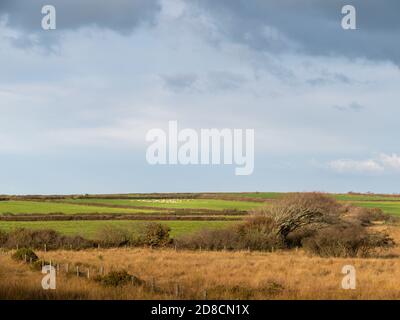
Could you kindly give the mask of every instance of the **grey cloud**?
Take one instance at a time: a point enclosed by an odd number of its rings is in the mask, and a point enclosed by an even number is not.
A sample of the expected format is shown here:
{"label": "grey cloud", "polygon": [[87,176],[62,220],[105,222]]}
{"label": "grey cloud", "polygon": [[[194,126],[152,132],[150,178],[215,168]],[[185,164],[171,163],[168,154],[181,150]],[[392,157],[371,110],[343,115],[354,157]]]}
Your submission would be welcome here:
{"label": "grey cloud", "polygon": [[177,93],[184,91],[211,92],[219,92],[239,89],[246,81],[246,78],[240,74],[227,71],[211,71],[204,75],[198,75],[193,73],[165,75],[161,76],[165,87],[170,90]]}
{"label": "grey cloud", "polygon": [[162,79],[166,88],[176,92],[192,88],[198,78],[197,75],[193,74],[177,74],[173,75],[167,75],[161,76]]}
{"label": "grey cloud", "polygon": [[365,109],[365,106],[362,105],[356,102],[352,102],[351,104],[344,106],[337,105],[333,106],[333,108],[339,111],[350,111],[359,112]]}
{"label": "grey cloud", "polygon": [[[360,57],[375,59],[390,60],[400,64],[400,43],[397,39],[400,31],[400,2],[396,0],[386,0],[382,1],[370,0],[331,0],[327,1],[315,0],[255,0],[251,1],[243,0],[193,0],[197,7],[213,17],[221,33],[233,40],[247,45],[257,50],[264,50],[281,52],[287,50],[316,55],[343,55],[351,58]],[[357,8],[357,30],[342,30],[341,25],[341,8],[349,3]],[[273,32],[265,33],[266,28]]]}
{"label": "grey cloud", "polygon": [[335,83],[350,84],[354,82],[347,76],[343,74],[339,73],[335,73],[331,74],[326,72],[324,73],[323,73],[321,77],[313,78],[307,80],[307,83],[313,86],[318,86],[334,84]]}
{"label": "grey cloud", "polygon": [[122,33],[128,33],[141,23],[146,22],[152,22],[159,11],[160,7],[158,0],[87,0],[83,1],[79,0],[37,0],[33,1],[15,0],[1,0],[0,5],[0,16],[7,16],[8,25],[13,28],[19,29],[25,32],[32,33],[44,33],[41,27],[41,22],[42,18],[41,9],[44,5],[52,5],[56,7],[57,13],[57,30],[76,29],[85,26],[95,25],[99,27],[113,30]]}
{"label": "grey cloud", "polygon": [[233,90],[237,89],[241,86],[246,82],[246,78],[242,75],[231,72],[225,71],[216,71],[208,74],[208,83],[211,90],[223,90],[221,91],[229,90]]}

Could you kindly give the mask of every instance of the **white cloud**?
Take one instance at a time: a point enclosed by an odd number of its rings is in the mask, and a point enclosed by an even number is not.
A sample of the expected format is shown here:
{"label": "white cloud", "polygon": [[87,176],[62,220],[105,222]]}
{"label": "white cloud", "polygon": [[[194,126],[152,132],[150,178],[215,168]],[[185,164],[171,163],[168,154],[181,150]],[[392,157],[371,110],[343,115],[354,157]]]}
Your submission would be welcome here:
{"label": "white cloud", "polygon": [[381,154],[380,156],[380,160],[385,167],[396,170],[400,170],[400,156],[396,154],[389,155],[385,154]]}
{"label": "white cloud", "polygon": [[390,155],[382,153],[377,158],[373,159],[362,160],[342,159],[331,161],[328,163],[328,167],[339,173],[372,173],[376,174],[385,172],[393,170],[400,171],[400,156],[394,153]]}
{"label": "white cloud", "polygon": [[329,167],[337,172],[342,173],[364,173],[373,174],[380,173],[384,172],[385,168],[380,164],[373,160],[369,160],[359,161],[347,159],[343,159],[339,160],[335,160],[328,163]]}

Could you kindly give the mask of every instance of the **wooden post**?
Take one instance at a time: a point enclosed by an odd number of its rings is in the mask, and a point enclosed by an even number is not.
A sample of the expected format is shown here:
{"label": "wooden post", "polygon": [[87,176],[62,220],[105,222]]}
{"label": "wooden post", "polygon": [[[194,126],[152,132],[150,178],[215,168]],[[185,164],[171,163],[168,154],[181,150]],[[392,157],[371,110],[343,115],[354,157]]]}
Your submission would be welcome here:
{"label": "wooden post", "polygon": [[104,272],[104,267],[102,266],[100,266],[100,275],[102,276]]}
{"label": "wooden post", "polygon": [[27,260],[27,255],[25,253],[24,257],[24,261],[26,264]]}
{"label": "wooden post", "polygon": [[69,271],[69,263],[67,263],[66,266],[66,273],[70,272]]}
{"label": "wooden post", "polygon": [[44,252],[47,252],[47,244],[44,244]]}
{"label": "wooden post", "polygon": [[204,290],[203,295],[204,300],[207,300],[207,290]]}
{"label": "wooden post", "polygon": [[78,278],[79,276],[79,266],[76,266],[76,274]]}
{"label": "wooden post", "polygon": [[30,264],[32,264],[32,256],[30,259]]}
{"label": "wooden post", "polygon": [[60,266],[58,262],[57,264],[57,274],[59,274],[60,268]]}
{"label": "wooden post", "polygon": [[17,243],[16,249],[18,250],[19,249],[19,245]]}
{"label": "wooden post", "polygon": [[156,278],[152,277],[151,282],[151,292],[153,292],[154,294],[155,290],[155,279]]}
{"label": "wooden post", "polygon": [[100,250],[100,243],[98,243],[98,250]]}
{"label": "wooden post", "polygon": [[87,272],[87,278],[90,279],[90,270],[88,267]]}

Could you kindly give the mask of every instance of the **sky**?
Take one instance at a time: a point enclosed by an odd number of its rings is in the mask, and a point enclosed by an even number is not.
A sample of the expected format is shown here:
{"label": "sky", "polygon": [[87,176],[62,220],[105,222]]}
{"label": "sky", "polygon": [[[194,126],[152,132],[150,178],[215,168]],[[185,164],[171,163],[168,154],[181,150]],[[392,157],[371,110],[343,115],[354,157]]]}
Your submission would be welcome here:
{"label": "sky", "polygon": [[[41,194],[226,191],[304,191],[400,193],[399,103],[400,99],[400,2],[396,0],[321,1],[313,0],[113,0],[48,0],[44,1],[2,0],[0,6],[0,194]],[[170,120],[177,121],[180,129],[225,128],[255,129],[255,161],[253,175],[235,176],[233,165],[150,165],[146,160],[146,132],[154,128],[166,128]],[[344,30],[341,26],[342,6],[352,4],[357,10],[357,30]],[[48,4],[55,6],[57,15],[57,30],[43,30],[41,7]]]}

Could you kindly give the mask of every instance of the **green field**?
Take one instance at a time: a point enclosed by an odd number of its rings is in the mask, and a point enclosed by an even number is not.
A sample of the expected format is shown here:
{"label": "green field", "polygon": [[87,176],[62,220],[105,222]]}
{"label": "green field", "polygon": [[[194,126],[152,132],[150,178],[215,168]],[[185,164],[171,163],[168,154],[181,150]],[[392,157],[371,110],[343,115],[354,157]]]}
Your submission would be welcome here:
{"label": "green field", "polygon": [[357,201],[351,203],[357,206],[369,208],[378,208],[382,210],[386,213],[394,215],[400,215],[400,201]]}
{"label": "green field", "polygon": [[[9,231],[18,228],[41,229],[52,229],[66,235],[79,235],[91,239],[95,238],[97,230],[105,226],[112,226],[123,227],[135,232],[140,226],[148,222],[140,221],[32,221],[26,222],[4,221],[0,221],[0,230]],[[239,222],[225,221],[162,221],[163,224],[168,225],[171,229],[171,236],[174,237],[184,234],[192,233],[198,230],[206,228],[222,228]]]}
{"label": "green field", "polygon": [[[7,230],[22,227],[37,229],[53,229],[67,235],[80,235],[91,238],[95,237],[97,230],[105,225],[122,226],[134,231],[146,221],[140,220],[96,220],[95,214],[128,214],[137,215],[143,212],[143,216],[154,213],[161,216],[165,216],[165,220],[156,221],[170,226],[173,237],[205,228],[221,228],[239,221],[222,221],[228,217],[233,217],[233,210],[246,211],[271,204],[286,194],[269,192],[255,192],[253,193],[228,193],[208,194],[212,199],[195,198],[199,194],[193,195],[193,199],[184,199],[177,193],[170,199],[144,199],[146,195],[141,195],[142,199],[130,199],[126,198],[102,199],[93,197],[80,199],[68,198],[60,200],[52,199],[45,201],[14,200],[6,201],[0,201],[0,215],[11,215],[7,219],[13,220],[12,215],[29,214],[50,215],[59,214],[74,215],[81,214],[94,215],[92,220],[60,221],[0,221],[0,229]],[[379,195],[355,194],[331,194],[335,198],[344,203],[350,203],[360,207],[375,208],[380,208],[386,213],[394,215],[400,215],[400,198]],[[209,220],[195,221],[196,217],[190,218],[190,215],[201,216],[205,219],[211,214],[197,209],[222,211],[213,217],[220,221]],[[183,215],[192,220],[167,220],[171,214]],[[251,201],[252,198],[256,199],[268,199],[271,201],[261,202]],[[192,210],[185,212],[174,211],[180,209]],[[231,200],[236,196],[239,200]],[[143,210],[139,207],[149,207]],[[237,215],[239,219],[245,216]],[[159,210],[162,208],[170,210]]]}
{"label": "green field", "polygon": [[171,209],[198,209],[221,210],[249,210],[265,205],[265,203],[245,201],[235,201],[212,199],[167,199],[163,200],[145,199],[141,200],[135,199],[69,199],[64,201],[66,201],[72,204],[80,204],[89,203],[101,205],[103,204],[108,205],[114,205],[138,207],[170,208]]}
{"label": "green field", "polygon": [[134,214],[138,212],[142,212],[147,210],[140,209],[118,208],[113,208],[97,206],[87,206],[75,204],[70,204],[51,202],[20,201],[0,201],[0,216],[8,213],[17,214],[54,214],[58,213],[67,214],[83,214],[106,213],[119,213]]}

